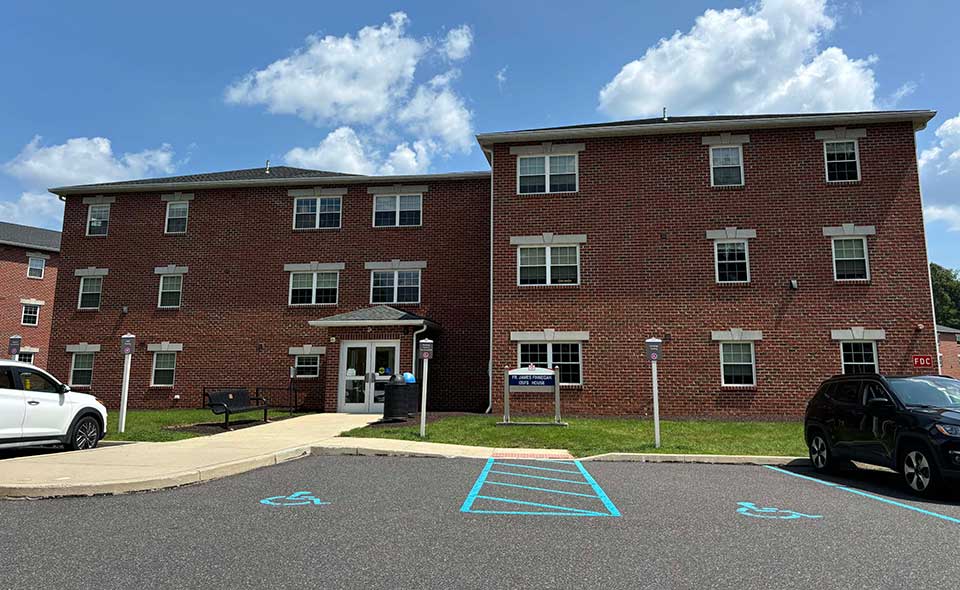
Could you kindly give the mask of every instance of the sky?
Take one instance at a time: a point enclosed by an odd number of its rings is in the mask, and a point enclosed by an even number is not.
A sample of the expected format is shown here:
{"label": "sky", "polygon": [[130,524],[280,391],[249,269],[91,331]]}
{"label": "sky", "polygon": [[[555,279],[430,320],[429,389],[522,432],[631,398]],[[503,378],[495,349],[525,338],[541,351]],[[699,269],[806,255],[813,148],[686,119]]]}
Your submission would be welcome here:
{"label": "sky", "polygon": [[368,174],[397,174],[487,169],[487,164],[474,139],[474,133],[656,116],[665,105],[672,115],[899,109],[934,109],[939,114],[916,138],[930,260],[960,269],[960,78],[954,57],[960,54],[960,1],[884,1],[796,0],[635,2],[572,1],[476,2],[223,2],[38,1],[6,4],[0,28],[0,64],[5,82],[0,97],[0,220],[60,229],[63,205],[45,189],[53,186],[256,167],[273,164]]}

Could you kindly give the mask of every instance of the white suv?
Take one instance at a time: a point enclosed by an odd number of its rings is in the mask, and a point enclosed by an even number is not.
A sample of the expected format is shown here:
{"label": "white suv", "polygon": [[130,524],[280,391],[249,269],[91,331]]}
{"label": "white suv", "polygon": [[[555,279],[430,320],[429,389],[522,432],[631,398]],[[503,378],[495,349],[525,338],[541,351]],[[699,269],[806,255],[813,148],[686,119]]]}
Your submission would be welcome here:
{"label": "white suv", "polygon": [[107,410],[94,396],[74,391],[45,371],[27,363],[5,360],[0,360],[0,448],[55,444],[61,444],[70,449],[77,450],[95,448],[106,432]]}

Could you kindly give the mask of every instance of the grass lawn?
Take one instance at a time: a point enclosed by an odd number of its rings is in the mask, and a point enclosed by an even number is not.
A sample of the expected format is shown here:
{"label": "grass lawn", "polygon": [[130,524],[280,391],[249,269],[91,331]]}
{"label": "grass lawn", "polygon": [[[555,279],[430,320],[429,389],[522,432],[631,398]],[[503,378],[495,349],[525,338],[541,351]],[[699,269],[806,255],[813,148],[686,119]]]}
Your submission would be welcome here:
{"label": "grass lawn", "polygon": [[[508,448],[553,448],[568,449],[576,458],[611,452],[658,452],[662,453],[803,456],[807,455],[801,422],[661,421],[661,449],[654,449],[652,419],[569,418],[569,427],[528,426],[495,426],[500,416],[477,415],[448,417],[427,424],[427,441],[433,442]],[[396,427],[365,427],[346,432],[342,436],[419,440],[419,426],[400,426]]]}
{"label": "grass lawn", "polygon": [[[118,427],[119,411],[115,410],[108,411],[108,432],[105,440],[120,440],[146,442],[167,442],[202,436],[198,433],[168,430],[164,427],[202,423],[222,423],[224,417],[214,415],[209,409],[171,409],[167,410],[131,410],[127,413],[125,433],[121,434],[117,431]],[[239,414],[231,418],[231,422],[262,418],[262,411]],[[268,414],[271,418],[276,417],[289,417],[289,411],[270,410]]]}

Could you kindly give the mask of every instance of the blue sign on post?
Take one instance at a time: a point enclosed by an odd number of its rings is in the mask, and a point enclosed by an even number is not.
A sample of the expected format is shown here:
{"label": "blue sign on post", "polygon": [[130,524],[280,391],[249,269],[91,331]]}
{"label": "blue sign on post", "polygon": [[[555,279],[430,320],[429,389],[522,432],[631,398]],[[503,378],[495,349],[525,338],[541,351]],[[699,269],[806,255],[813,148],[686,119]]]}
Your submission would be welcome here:
{"label": "blue sign on post", "polygon": [[[497,425],[505,425],[517,424],[528,425],[546,425],[551,424],[561,426],[568,425],[561,421],[560,408],[560,390],[557,370],[537,367],[532,364],[525,368],[519,368],[511,370],[507,369],[504,375],[504,420]],[[512,392],[537,393],[544,393],[553,392],[555,401],[555,418],[553,423],[543,422],[512,422],[510,416],[510,396]]]}
{"label": "blue sign on post", "polygon": [[551,374],[509,374],[509,383],[510,387],[543,387],[552,389],[555,385],[556,376],[551,371]]}

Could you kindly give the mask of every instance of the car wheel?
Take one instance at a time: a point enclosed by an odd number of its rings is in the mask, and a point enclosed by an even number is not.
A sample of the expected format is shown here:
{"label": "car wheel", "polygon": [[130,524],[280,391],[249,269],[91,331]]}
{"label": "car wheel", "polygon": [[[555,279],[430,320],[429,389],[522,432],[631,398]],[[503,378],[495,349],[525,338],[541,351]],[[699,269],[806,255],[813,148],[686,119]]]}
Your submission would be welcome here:
{"label": "car wheel", "polygon": [[827,472],[833,470],[833,458],[828,444],[824,436],[818,431],[812,434],[809,445],[809,453],[811,463],[816,470],[822,472]]}
{"label": "car wheel", "polygon": [[903,454],[900,463],[900,471],[908,488],[913,492],[919,495],[927,496],[934,493],[939,482],[940,476],[931,454],[927,449],[920,446],[913,446],[907,448]]}
{"label": "car wheel", "polygon": [[81,450],[92,449],[96,447],[100,438],[100,429],[98,421],[90,416],[84,416],[77,421],[72,430],[67,445],[70,450]]}

